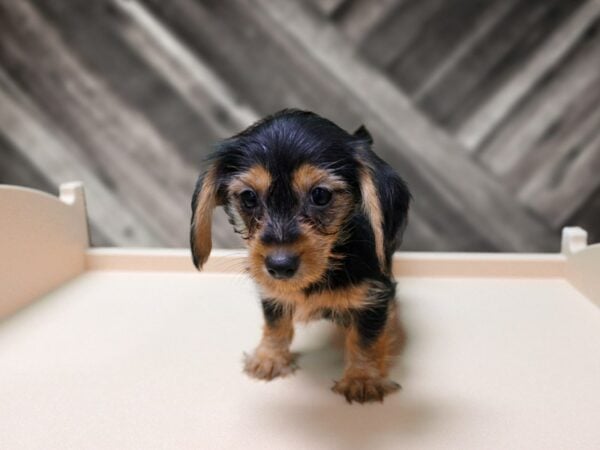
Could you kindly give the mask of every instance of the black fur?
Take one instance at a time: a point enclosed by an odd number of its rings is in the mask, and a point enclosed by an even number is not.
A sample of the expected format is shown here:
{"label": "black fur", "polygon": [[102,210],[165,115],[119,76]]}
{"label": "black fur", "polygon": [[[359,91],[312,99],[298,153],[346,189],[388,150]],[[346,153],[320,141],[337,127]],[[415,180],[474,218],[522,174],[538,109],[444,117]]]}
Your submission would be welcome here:
{"label": "black fur", "polygon": [[278,320],[282,317],[284,313],[284,309],[279,305],[275,299],[270,299],[262,299],[261,301],[263,313],[264,318],[267,325],[272,326],[276,324]]}
{"label": "black fur", "polygon": [[[302,164],[307,163],[326,169],[344,180],[347,184],[356,205],[343,226],[346,239],[334,244],[334,253],[344,255],[336,266],[327,270],[319,281],[305,288],[305,294],[326,290],[340,289],[366,281],[388,287],[368,308],[353,312],[353,319],[365,343],[371,342],[381,330],[390,300],[394,296],[393,281],[390,276],[393,253],[399,244],[407,222],[408,209],[411,196],[405,183],[395,171],[371,150],[373,139],[363,125],[352,135],[330,121],[310,112],[295,110],[285,110],[264,119],[235,136],[219,144],[211,158],[216,169],[218,204],[224,204],[230,216],[232,208],[228,207],[227,186],[231,178],[257,164],[267,168],[273,180],[264,207],[268,211],[269,221],[261,238],[266,244],[280,244],[292,242],[300,236],[296,216],[310,217],[315,229],[319,230],[319,212],[303,210],[291,187],[290,175]],[[372,174],[383,216],[382,230],[384,237],[385,262],[382,268],[376,255],[375,236],[369,220],[362,208],[359,174],[366,166]],[[277,319],[276,309],[267,301],[262,301],[267,322]],[[251,226],[259,221],[264,211],[259,208],[244,220]],[[195,198],[202,185],[201,179],[196,188]],[[195,211],[195,199],[191,207]]]}
{"label": "black fur", "polygon": [[389,280],[372,284],[367,300],[369,306],[364,308],[353,311],[353,317],[355,322],[361,345],[367,346],[374,342],[377,337],[381,334],[386,324],[388,312],[389,304],[395,297],[395,283]]}

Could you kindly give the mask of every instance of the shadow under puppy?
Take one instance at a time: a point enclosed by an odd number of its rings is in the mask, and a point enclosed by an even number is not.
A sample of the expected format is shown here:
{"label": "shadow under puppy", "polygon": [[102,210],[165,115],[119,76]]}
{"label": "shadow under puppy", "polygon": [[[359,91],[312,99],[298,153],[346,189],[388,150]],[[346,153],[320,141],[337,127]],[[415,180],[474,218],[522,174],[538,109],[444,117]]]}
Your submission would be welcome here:
{"label": "shadow under puppy", "polygon": [[396,321],[395,284],[391,271],[392,257],[406,225],[410,194],[403,180],[371,150],[372,138],[363,126],[351,135],[330,121],[310,112],[294,110],[284,110],[260,121],[237,135],[220,143],[212,158],[212,166],[198,181],[192,202],[191,245],[194,264],[200,269],[210,255],[212,209],[223,205],[235,230],[246,241],[249,251],[248,269],[260,292],[265,322],[262,339],[254,353],[246,357],[245,370],[250,376],[267,380],[292,373],[296,367],[289,349],[294,333],[293,320],[330,319],[345,329],[346,367],[342,378],[333,385],[333,391],[344,395],[348,402],[382,401],[385,395],[399,389],[399,385],[387,377],[394,341]]}

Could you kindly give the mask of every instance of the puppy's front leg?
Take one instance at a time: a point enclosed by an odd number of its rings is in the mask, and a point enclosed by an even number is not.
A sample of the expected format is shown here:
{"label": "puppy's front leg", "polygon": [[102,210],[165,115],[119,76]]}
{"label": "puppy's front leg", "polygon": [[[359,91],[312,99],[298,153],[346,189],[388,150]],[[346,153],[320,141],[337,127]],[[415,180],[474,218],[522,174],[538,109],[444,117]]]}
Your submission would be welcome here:
{"label": "puppy's front leg", "polygon": [[395,305],[392,301],[384,304],[374,306],[355,312],[353,323],[347,331],[345,344],[346,358],[346,367],[342,379],[334,384],[332,390],[344,396],[349,403],[355,401],[361,403],[377,401],[383,402],[384,396],[399,389],[399,384],[387,378],[387,373],[394,344],[396,326]]}
{"label": "puppy's front leg", "polygon": [[261,341],[252,355],[245,355],[245,372],[256,379],[270,380],[279,376],[283,377],[292,373],[296,368],[289,348],[294,334],[292,311],[282,306],[272,299],[262,299],[262,306],[265,322]]}

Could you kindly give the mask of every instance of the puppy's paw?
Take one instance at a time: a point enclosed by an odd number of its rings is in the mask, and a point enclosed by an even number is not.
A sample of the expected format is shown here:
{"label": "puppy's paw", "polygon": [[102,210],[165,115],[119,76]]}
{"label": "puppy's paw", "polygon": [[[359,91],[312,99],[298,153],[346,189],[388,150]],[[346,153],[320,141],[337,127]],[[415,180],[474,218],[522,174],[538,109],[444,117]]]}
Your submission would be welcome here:
{"label": "puppy's paw", "polygon": [[380,377],[345,377],[341,380],[336,382],[332,388],[333,391],[344,396],[348,403],[356,402],[360,403],[375,402],[383,402],[385,396],[400,389],[400,385],[392,380]]}
{"label": "puppy's paw", "polygon": [[265,352],[258,348],[252,355],[244,354],[244,371],[251,377],[267,381],[277,377],[284,377],[293,373],[297,368],[292,354],[288,352],[281,354],[270,352]]}

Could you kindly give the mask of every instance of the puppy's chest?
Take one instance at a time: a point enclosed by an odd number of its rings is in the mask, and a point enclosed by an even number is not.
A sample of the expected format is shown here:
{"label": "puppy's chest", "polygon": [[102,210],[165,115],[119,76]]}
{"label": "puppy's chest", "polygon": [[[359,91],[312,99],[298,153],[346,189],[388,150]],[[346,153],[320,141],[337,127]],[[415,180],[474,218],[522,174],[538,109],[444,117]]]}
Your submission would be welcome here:
{"label": "puppy's chest", "polygon": [[324,318],[331,320],[341,325],[345,325],[349,324],[352,311],[364,307],[366,300],[367,286],[362,284],[341,289],[331,290],[326,290],[319,292],[312,293],[308,295],[303,292],[289,292],[285,293],[267,292],[265,293],[279,302],[294,310],[294,319],[298,321],[307,321]]}

